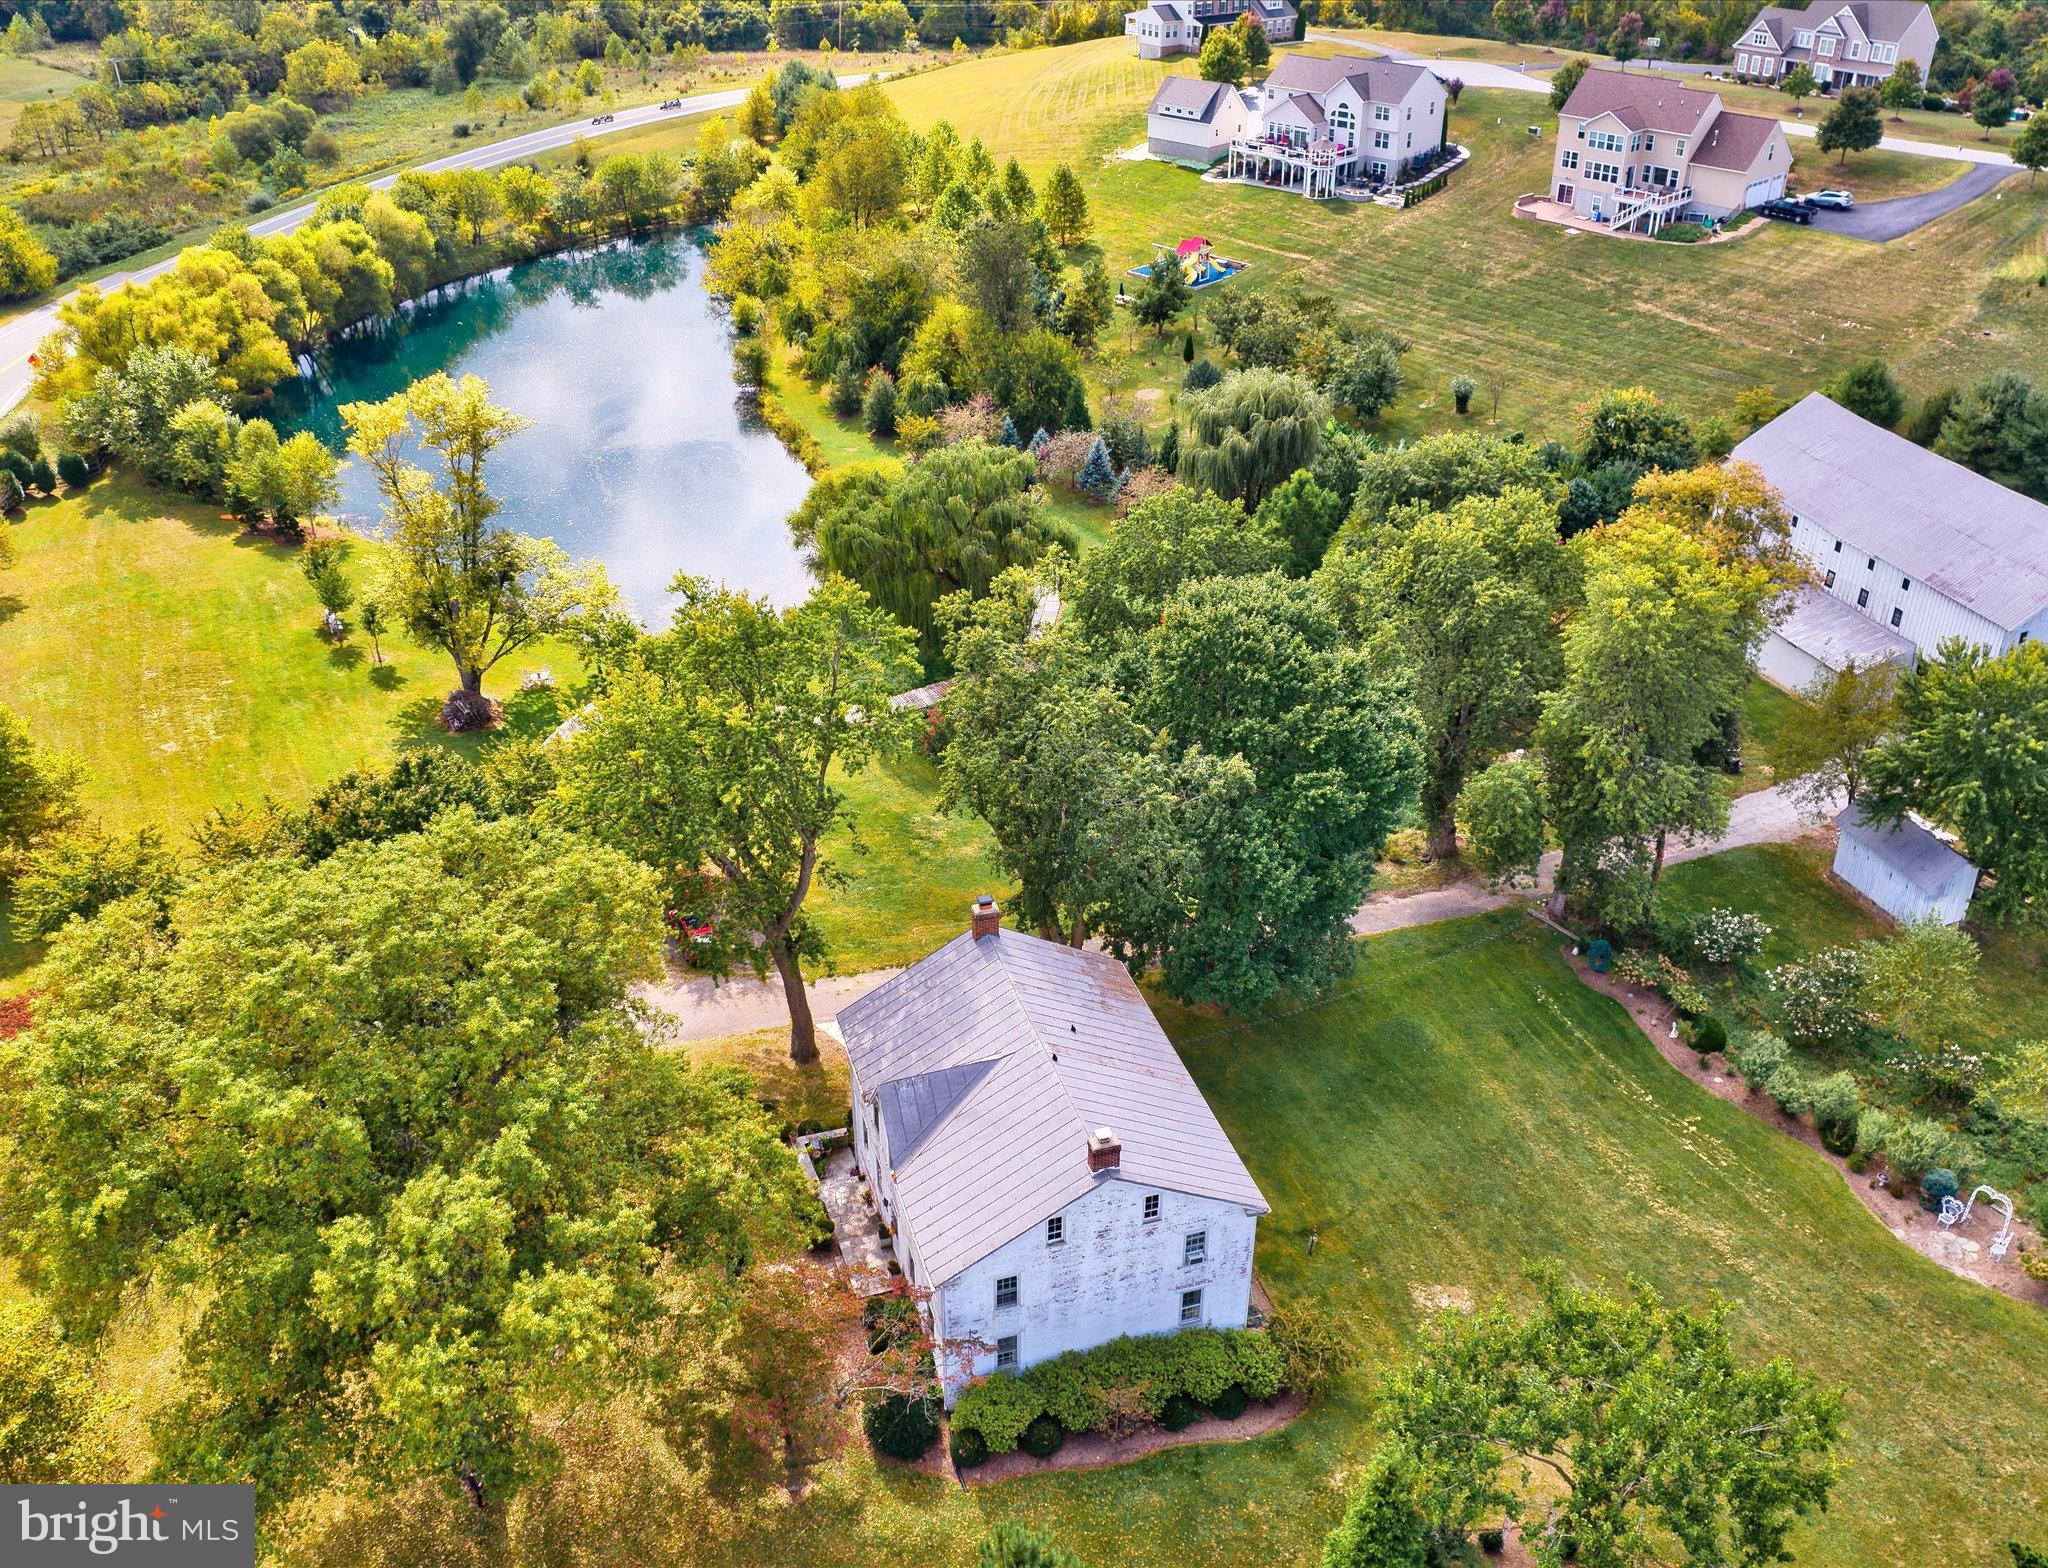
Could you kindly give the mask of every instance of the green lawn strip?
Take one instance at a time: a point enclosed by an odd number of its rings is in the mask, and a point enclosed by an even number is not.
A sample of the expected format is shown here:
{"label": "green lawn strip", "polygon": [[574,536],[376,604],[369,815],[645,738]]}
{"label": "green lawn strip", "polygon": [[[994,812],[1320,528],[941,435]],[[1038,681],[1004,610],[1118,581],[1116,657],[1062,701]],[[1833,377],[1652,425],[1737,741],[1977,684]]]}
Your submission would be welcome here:
{"label": "green lawn strip", "polygon": [[824,932],[835,969],[846,974],[906,963],[942,944],[964,928],[970,902],[977,893],[1007,894],[1011,885],[995,863],[993,839],[977,817],[938,810],[938,772],[928,760],[914,753],[872,766],[842,782],[855,825],[853,833],[837,832],[826,843],[824,875],[808,906]]}
{"label": "green lawn strip", "polygon": [[[1542,438],[1570,433],[1579,403],[1616,384],[1647,383],[1693,416],[1724,413],[1736,392],[1761,384],[1801,392],[1859,357],[1882,353],[1918,394],[2005,365],[2048,375],[2048,293],[1996,276],[1997,266],[2048,231],[2048,199],[2014,184],[2000,201],[1974,201],[1904,243],[1879,246],[1781,224],[1726,245],[1664,246],[1622,242],[1514,218],[1515,197],[1547,186],[1553,145],[1523,128],[1552,122],[1537,98],[1470,88],[1451,115],[1450,134],[1476,155],[1442,193],[1405,212],[1211,183],[1175,166],[1114,156],[1144,139],[1143,108],[1169,66],[1135,60],[1121,38],[973,61],[886,88],[914,126],[944,118],[1041,174],[1056,158],[1072,161],[1090,200],[1095,239],[1113,273],[1151,257],[1153,245],[1200,234],[1251,268],[1222,289],[1284,279],[1324,291],[1409,339],[1405,391],[1379,428],[1400,437],[1454,424],[1448,381],[1460,372],[1501,379],[1500,429]],[[1165,397],[1183,372],[1173,338],[1140,346],[1143,335],[1116,324],[1099,375],[1104,390]]]}
{"label": "green lawn strip", "polygon": [[782,1122],[819,1121],[829,1128],[845,1126],[850,1106],[849,1074],[843,1049],[829,1037],[820,1036],[821,1061],[814,1066],[798,1067],[789,1058],[789,1032],[782,1026],[688,1044],[684,1049],[694,1066],[735,1068],[746,1073],[753,1081],[758,1096]]}
{"label": "green lawn strip", "polygon": [[1361,1375],[1284,1432],[1247,1443],[1174,1450],[1122,1468],[1032,1478],[968,1492],[876,1465],[859,1450],[805,1501],[729,1547],[725,1560],[857,1564],[876,1560],[964,1562],[987,1524],[1006,1517],[1046,1529],[1088,1562],[1218,1568],[1311,1562],[1373,1440],[1365,1400],[1374,1370],[1408,1343],[1430,1302],[1522,1294],[1525,1266],[1548,1257],[1610,1289],[1634,1273],[1687,1302],[1718,1289],[1742,1308],[1738,1334],[1751,1354],[1788,1353],[1814,1375],[1849,1386],[1847,1470],[1830,1514],[1800,1532],[1798,1560],[1826,1568],[1916,1565],[1937,1519],[1945,1564],[2004,1568],[2003,1541],[2048,1506],[2048,1456],[2037,1440],[2048,1391],[2048,1317],[1947,1274],[1890,1238],[1821,1158],[1673,1073],[1619,1008],[1578,984],[1541,926],[1508,914],[1411,930],[1373,941],[1337,1000],[1241,1026],[1162,1007],[1162,1018],[1275,1211],[1262,1223],[1258,1267],[1279,1300],[1313,1299],[1341,1315],[1368,1354]]}
{"label": "green lawn strip", "polygon": [[0,135],[10,132],[25,108],[34,103],[53,102],[69,96],[87,83],[87,78],[22,56],[0,55]]}
{"label": "green lawn strip", "polygon": [[1741,726],[1743,771],[1736,783],[1739,794],[1770,786],[1776,779],[1768,759],[1781,743],[1787,726],[1797,722],[1810,709],[1802,699],[1786,692],[1758,676],[1753,676],[1744,694],[1741,710]]}
{"label": "green lawn strip", "polygon": [[[445,658],[395,636],[384,639],[387,664],[373,668],[369,641],[358,631],[337,647],[320,631],[319,610],[297,568],[296,550],[252,536],[208,509],[112,476],[77,495],[33,506],[13,528],[19,564],[0,576],[0,667],[9,670],[7,699],[42,743],[85,764],[87,807],[115,828],[154,826],[176,835],[217,806],[269,796],[297,802],[349,768],[386,762],[403,747],[434,744],[473,754],[491,740],[448,737],[435,718],[453,678]],[[548,665],[565,689],[580,676],[572,653],[556,647],[515,654],[495,670],[487,688],[506,703],[512,732],[534,732],[559,723],[560,696],[518,691],[524,673]]]}
{"label": "green lawn strip", "polygon": [[1874,150],[1852,155],[1845,167],[1834,155],[1823,155],[1811,141],[1795,139],[1792,143],[1793,161],[1790,190],[1807,194],[1824,189],[1848,190],[1859,202],[1866,204],[1939,190],[1962,178],[1972,166],[1966,162],[1892,151]]}

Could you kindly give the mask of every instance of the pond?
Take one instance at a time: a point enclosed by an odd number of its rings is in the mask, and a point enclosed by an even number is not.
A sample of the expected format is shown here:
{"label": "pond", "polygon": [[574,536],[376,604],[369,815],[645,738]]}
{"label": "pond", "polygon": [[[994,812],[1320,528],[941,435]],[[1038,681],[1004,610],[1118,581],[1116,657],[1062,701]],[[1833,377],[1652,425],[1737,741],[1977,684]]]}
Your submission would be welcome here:
{"label": "pond", "polygon": [[[304,379],[278,388],[280,428],[311,430],[338,452],[346,445],[339,408],[350,401],[381,399],[436,371],[484,377],[495,400],[534,421],[495,452],[486,473],[505,527],[554,538],[573,556],[603,564],[629,608],[650,626],[665,622],[672,599],[667,588],[678,572],[707,577],[787,605],[804,597],[810,581],[785,522],[811,485],[805,470],[741,402],[731,368],[731,335],[723,313],[703,287],[704,250],[690,235],[673,235],[551,257],[450,286],[326,345]],[[376,486],[363,466],[349,461],[341,468],[339,515],[358,528],[376,529],[382,512]]]}

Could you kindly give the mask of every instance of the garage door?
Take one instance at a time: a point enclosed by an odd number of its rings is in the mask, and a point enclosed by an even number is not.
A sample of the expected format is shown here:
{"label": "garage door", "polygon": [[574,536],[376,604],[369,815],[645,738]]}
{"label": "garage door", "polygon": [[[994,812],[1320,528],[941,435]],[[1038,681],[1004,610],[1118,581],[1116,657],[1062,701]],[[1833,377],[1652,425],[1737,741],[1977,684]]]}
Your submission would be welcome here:
{"label": "garage door", "polygon": [[1747,187],[1744,206],[1752,209],[1783,196],[1787,176],[1781,171],[1765,179],[1753,182]]}

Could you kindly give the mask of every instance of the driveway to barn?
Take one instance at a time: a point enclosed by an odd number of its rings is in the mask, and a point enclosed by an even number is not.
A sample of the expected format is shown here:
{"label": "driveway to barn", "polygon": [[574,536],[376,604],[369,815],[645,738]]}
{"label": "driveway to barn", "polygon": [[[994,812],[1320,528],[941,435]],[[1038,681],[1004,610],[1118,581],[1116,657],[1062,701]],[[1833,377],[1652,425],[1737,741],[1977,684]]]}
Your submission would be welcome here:
{"label": "driveway to barn", "polygon": [[[638,994],[663,1021],[663,1038],[679,1043],[723,1037],[787,1024],[788,1016],[780,982],[739,977],[720,983],[705,975],[679,975],[639,988]],[[1474,881],[1405,894],[1383,893],[1370,896],[1348,923],[1355,934],[1374,935],[1500,909],[1553,891],[1560,856],[1554,851],[1543,858],[1534,890],[1495,892]],[[1775,786],[1736,798],[1731,807],[1729,828],[1717,838],[1670,846],[1665,860],[1672,865],[1732,849],[1805,838],[1842,808],[1840,799],[1829,799],[1820,812],[1804,811],[1785,786]],[[896,974],[898,967],[821,978],[807,987],[815,1016],[826,1019]]]}

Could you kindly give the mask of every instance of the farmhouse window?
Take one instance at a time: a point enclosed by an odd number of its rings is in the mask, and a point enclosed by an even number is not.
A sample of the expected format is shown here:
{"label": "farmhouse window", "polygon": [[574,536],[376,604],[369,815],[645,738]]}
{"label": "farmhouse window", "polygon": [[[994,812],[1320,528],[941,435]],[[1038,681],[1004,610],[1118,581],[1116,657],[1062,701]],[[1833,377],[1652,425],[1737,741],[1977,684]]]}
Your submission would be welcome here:
{"label": "farmhouse window", "polygon": [[1867,588],[1859,590],[1857,602],[1859,608],[1867,608],[1869,599],[1869,590]]}
{"label": "farmhouse window", "polygon": [[1053,1216],[1046,1221],[1046,1241],[1049,1246],[1058,1246],[1064,1243],[1064,1220],[1062,1216]]}
{"label": "farmhouse window", "polygon": [[1198,1324],[1202,1317],[1202,1292],[1199,1288],[1181,1292],[1180,1313],[1180,1323],[1185,1324]]}
{"label": "farmhouse window", "polygon": [[1146,1195],[1143,1201],[1143,1220],[1148,1223],[1157,1221],[1160,1216],[1160,1195],[1155,1193]]}
{"label": "farmhouse window", "polygon": [[1018,1363],[1018,1335],[1002,1336],[996,1342],[996,1370],[1014,1370]]}
{"label": "farmhouse window", "polygon": [[1184,1265],[1193,1265],[1203,1263],[1206,1259],[1206,1230],[1188,1233],[1184,1240],[1184,1250],[1183,1261]]}
{"label": "farmhouse window", "polygon": [[995,1285],[995,1306],[998,1310],[1015,1307],[1018,1301],[1018,1278],[1014,1276],[1004,1276],[997,1279]]}
{"label": "farmhouse window", "polygon": [[1894,629],[1900,626],[1902,619],[1902,608],[1896,607],[1891,611],[1890,624]]}

